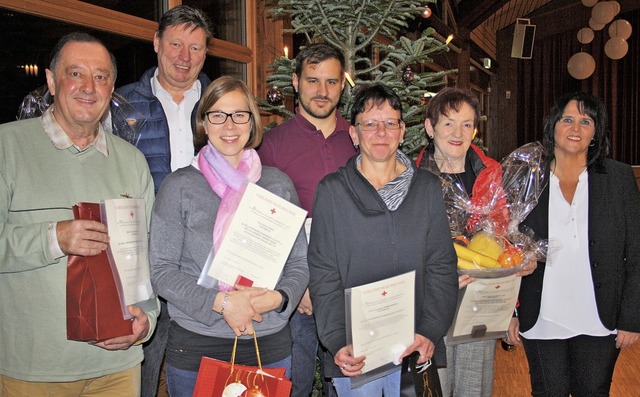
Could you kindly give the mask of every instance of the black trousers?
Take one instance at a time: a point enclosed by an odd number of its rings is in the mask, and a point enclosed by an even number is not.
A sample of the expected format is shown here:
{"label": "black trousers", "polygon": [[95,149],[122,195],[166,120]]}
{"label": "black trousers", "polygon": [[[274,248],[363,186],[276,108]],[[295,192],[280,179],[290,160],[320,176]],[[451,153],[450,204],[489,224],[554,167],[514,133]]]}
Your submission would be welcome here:
{"label": "black trousers", "polygon": [[156,397],[158,389],[158,385],[160,373],[168,339],[170,320],[167,308],[166,300],[160,297],[160,303],[161,311],[157,321],[155,331],[150,340],[143,344],[144,358],[141,369],[141,397]]}
{"label": "black trousers", "polygon": [[585,397],[608,396],[612,380],[615,364],[620,351],[615,346],[616,335],[598,337],[581,335],[569,339],[559,340],[538,340],[522,338],[529,365],[532,391],[532,396],[557,397]]}

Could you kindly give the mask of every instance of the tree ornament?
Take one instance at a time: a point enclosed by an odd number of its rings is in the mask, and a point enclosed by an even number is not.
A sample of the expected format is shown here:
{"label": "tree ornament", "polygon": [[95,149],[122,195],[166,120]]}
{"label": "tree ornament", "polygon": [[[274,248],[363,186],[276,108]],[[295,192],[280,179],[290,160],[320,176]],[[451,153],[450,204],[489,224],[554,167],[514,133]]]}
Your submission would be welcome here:
{"label": "tree ornament", "polygon": [[402,79],[404,83],[408,85],[413,82],[415,76],[413,71],[410,66],[407,66],[402,76]]}
{"label": "tree ornament", "polygon": [[425,5],[424,12],[423,10],[422,14],[421,14],[424,19],[428,19],[432,14],[432,12],[428,5]]}
{"label": "tree ornament", "polygon": [[282,92],[278,87],[274,85],[268,91],[266,95],[266,98],[269,104],[276,106],[282,105],[282,104],[284,100],[284,96]]}

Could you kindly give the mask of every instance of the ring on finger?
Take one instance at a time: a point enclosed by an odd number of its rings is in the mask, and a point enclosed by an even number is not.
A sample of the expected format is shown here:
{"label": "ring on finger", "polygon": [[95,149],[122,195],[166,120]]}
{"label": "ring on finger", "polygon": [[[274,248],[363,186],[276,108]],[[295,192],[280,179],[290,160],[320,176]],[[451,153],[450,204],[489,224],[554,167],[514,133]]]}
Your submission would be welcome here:
{"label": "ring on finger", "polygon": [[347,366],[347,363],[344,363],[341,367],[342,370],[345,370]]}

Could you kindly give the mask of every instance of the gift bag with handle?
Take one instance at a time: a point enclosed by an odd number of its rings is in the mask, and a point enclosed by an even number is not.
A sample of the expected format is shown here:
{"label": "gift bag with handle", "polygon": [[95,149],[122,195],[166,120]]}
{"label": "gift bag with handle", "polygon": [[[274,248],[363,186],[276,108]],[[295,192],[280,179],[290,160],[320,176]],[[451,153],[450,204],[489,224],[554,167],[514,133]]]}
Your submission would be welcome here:
{"label": "gift bag with handle", "polygon": [[206,357],[202,357],[199,369],[193,396],[198,397],[289,397],[292,385],[290,380],[285,377],[285,368],[262,368],[256,336],[254,332],[254,339],[258,361],[258,366],[250,366],[235,364],[235,356],[237,344],[237,336],[235,340],[232,353],[231,362],[227,362]]}

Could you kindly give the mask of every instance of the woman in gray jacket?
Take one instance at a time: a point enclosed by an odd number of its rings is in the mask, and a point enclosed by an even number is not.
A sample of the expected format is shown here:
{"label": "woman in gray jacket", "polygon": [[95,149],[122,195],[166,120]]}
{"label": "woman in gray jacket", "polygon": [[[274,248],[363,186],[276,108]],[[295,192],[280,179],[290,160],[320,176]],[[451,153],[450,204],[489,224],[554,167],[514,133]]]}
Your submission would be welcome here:
{"label": "woman in gray jacket", "polygon": [[346,166],[324,178],[317,188],[309,251],[310,287],[320,340],[332,355],[325,362],[326,373],[332,378],[339,396],[380,396],[382,391],[386,397],[400,396],[400,369],[351,390],[349,377],[359,376],[367,364],[366,357],[354,357],[352,346],[347,344],[344,290],[415,270],[415,339],[400,356],[419,351],[419,364],[431,359],[443,366],[445,359],[443,339],[452,321],[456,305],[458,284],[456,269],[456,258],[451,239],[439,179],[427,171],[417,169],[411,160],[398,149],[403,137],[405,128],[400,100],[396,94],[386,86],[379,84],[363,88],[356,93],[352,110],[350,134],[355,145],[359,145],[361,154],[350,159]]}
{"label": "woman in gray jacket", "polygon": [[239,364],[258,365],[252,334],[257,334],[261,360],[265,366],[290,368],[291,340],[288,320],[307,286],[306,240],[303,230],[299,235],[274,290],[216,284],[211,290],[196,284],[210,252],[217,251],[247,183],[254,183],[297,205],[298,199],[292,183],[285,174],[275,168],[262,167],[255,149],[262,137],[259,112],[249,91],[242,81],[226,76],[212,82],[203,95],[197,112],[194,145],[199,152],[189,167],[178,170],[166,177],[158,193],[152,215],[150,242],[151,277],[155,291],[167,300],[171,322],[166,357],[166,376],[170,396],[192,396],[201,357],[205,356],[227,361],[231,360],[234,338],[239,337],[234,361]]}

